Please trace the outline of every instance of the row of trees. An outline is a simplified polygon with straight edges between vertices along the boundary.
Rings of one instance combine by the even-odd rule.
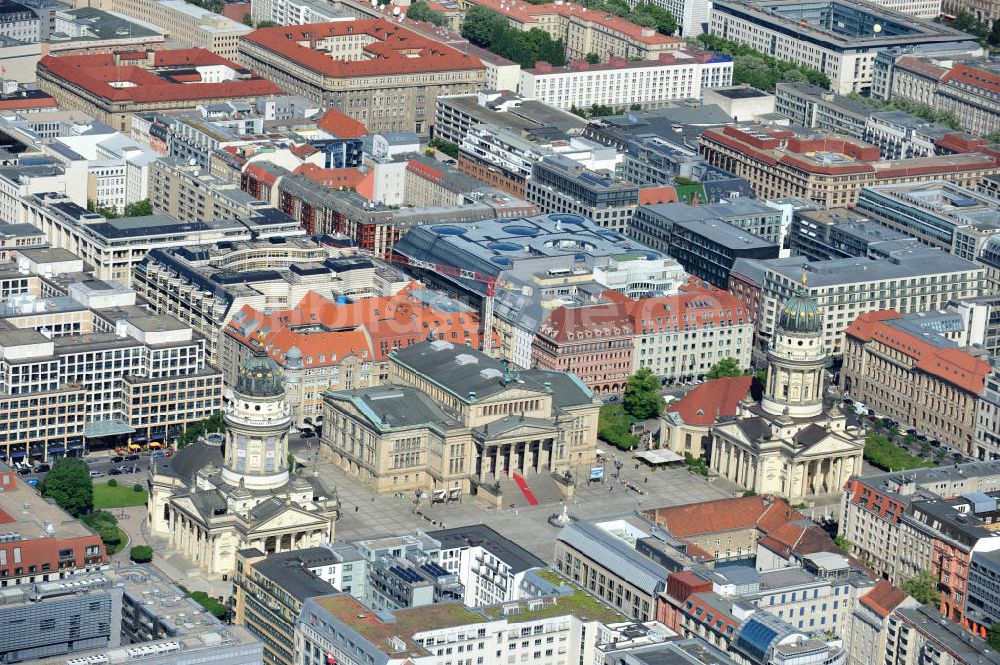
[[[117,520],[111,512],[104,510],[94,510],[94,488],[89,468],[82,459],[69,457],[57,459],[53,464],[51,469],[37,486],[43,496],[51,499],[71,516],[79,519],[86,524],[100,536],[109,554],[113,554],[125,544],[127,537],[117,525]]]
[[[624,0],[580,0],[580,4],[592,10],[613,14],[641,26],[655,28],[663,34],[671,35],[675,33],[677,28],[677,22],[673,14],[659,6],[646,2],[637,3],[632,7]]]
[[[554,40],[543,30],[535,28],[525,32],[511,27],[505,17],[487,8],[480,6],[473,6],[467,13],[462,25],[462,35],[474,44],[515,62],[525,68],[534,67],[536,62],[544,61],[556,66],[566,65],[565,44],[560,40]]]
[[[948,26],[974,36],[984,46],[988,45],[996,47],[1000,46],[1000,21],[993,21],[992,29],[987,21],[980,21],[972,14],[968,12],[961,12]]]
[[[200,437],[208,433],[216,432],[221,433],[225,431],[225,422],[222,412],[217,412],[207,419],[189,425],[178,438],[177,443],[177,448],[181,449],[192,443],[196,442]]]
[[[125,205],[123,213],[118,213],[117,209],[113,207],[104,205],[92,200],[88,199],[87,208],[90,212],[94,212],[100,214],[108,219],[113,219],[121,217],[141,217],[148,216],[153,214],[153,209],[149,198]]]
[[[733,57],[733,84],[745,84],[767,91],[773,91],[778,82],[806,82],[828,88],[830,84],[829,78],[819,70],[784,60],[780,60],[750,47],[714,35],[702,34],[692,40],[695,44],[707,49],[725,54]]]
[[[865,97],[853,92],[846,95],[849,99],[866,105],[878,110],[893,111],[901,111],[927,121],[941,124],[953,130],[961,130],[957,116],[952,111],[936,109],[926,104],[900,98],[896,98],[886,101]]]

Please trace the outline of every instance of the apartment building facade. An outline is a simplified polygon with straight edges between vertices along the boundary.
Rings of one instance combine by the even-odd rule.
[[[577,108],[586,109],[595,104],[617,107],[640,103],[644,109],[664,105],[670,100],[700,98],[703,90],[729,86],[732,82],[732,58],[698,51],[675,50],[669,53],[661,53],[656,60],[637,62],[613,56],[604,64],[591,65],[584,61],[574,61],[564,67],[556,67],[546,63],[538,63],[534,68],[521,70],[519,90],[520,94],[563,109]]]
[[[969,456],[976,454],[975,434],[978,396],[984,389],[986,376],[991,372],[991,362],[960,347],[939,331],[947,330],[948,318],[958,319],[957,315],[935,314],[903,316],[890,309],[863,314],[846,329],[843,351],[844,358],[840,387],[854,399],[939,441],[953,450]]]

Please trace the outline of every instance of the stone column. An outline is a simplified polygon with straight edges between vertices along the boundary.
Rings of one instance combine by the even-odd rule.
[[[512,473],[513,465],[514,452],[514,448],[515,444],[507,444],[505,447],[507,452],[506,457],[506,465],[505,470],[508,476]]]

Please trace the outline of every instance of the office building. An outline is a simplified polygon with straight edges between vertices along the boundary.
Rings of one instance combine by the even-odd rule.
[[[937,143],[952,131],[943,125],[922,120],[904,112],[892,111],[871,114],[867,121],[863,138],[867,142],[879,147],[883,157],[892,160],[926,157],[938,154],[939,148]]]
[[[430,338],[441,339],[478,349],[482,347],[481,319],[469,306],[411,282],[407,287],[389,296],[353,299],[338,296],[336,302],[310,289],[298,303],[290,302],[282,309],[259,309],[247,304],[235,312],[222,331],[218,363],[228,384],[232,384],[247,357],[261,349],[279,363],[285,380],[287,398],[294,425],[322,422],[323,393],[329,390],[350,390],[382,385],[389,380],[389,354]],[[292,275],[310,271],[309,266],[291,266]],[[316,266],[312,271],[327,275],[329,268]]]
[[[266,555],[254,548],[237,551],[233,581],[235,601],[232,622],[245,628],[262,643],[267,663],[274,665],[292,665],[297,661],[294,646],[294,634],[295,624],[305,602],[310,598],[338,593],[338,589],[314,573],[314,568],[338,562],[331,549],[324,547],[311,547],[303,549]]]
[[[231,60],[236,59],[238,42],[241,37],[252,31],[251,27],[196,5],[177,0],[110,0],[110,8],[124,15],[154,24],[165,30],[171,40],[206,50]]]
[[[125,565],[88,573],[79,573],[60,580],[43,582],[2,590],[4,622],[22,627],[7,632],[0,643],[3,659],[7,662],[29,662],[40,665],[63,665],[67,663],[122,663],[139,661],[156,665],[181,665],[192,662],[211,662],[223,665],[264,665],[261,643],[242,627],[224,625],[155,568],[146,566]]]
[[[864,138],[865,128],[873,109],[865,104],[835,93],[820,86],[802,82],[789,83],[781,82],[776,84],[775,95],[776,99],[775,108],[776,112],[789,118],[791,125],[805,127],[827,133],[845,135],[860,139]]]
[[[616,293],[605,293],[601,302],[561,306],[551,311],[538,329],[533,344],[533,365],[543,368],[573,372],[598,395],[621,394],[629,376],[642,367],[647,367],[663,380],[685,380],[706,374],[713,364],[724,358],[734,358],[741,367],[749,367],[753,326],[741,304],[727,292],[703,284],[687,284],[676,294],[632,299]]]
[[[637,550],[638,542],[651,535],[625,521],[595,522],[580,520],[561,529],[555,543],[554,564],[558,572],[632,620],[646,621],[655,617],[659,594],[664,591],[669,570],[652,558]]]
[[[1000,458],[1000,370],[994,368],[992,372],[987,376],[984,390],[980,394],[977,404],[975,438],[975,456],[983,460]]]
[[[732,58],[694,50],[675,50],[668,53],[660,53],[658,59],[643,61],[628,61],[621,57],[612,56],[606,63],[592,65],[584,61],[573,61],[568,66],[557,67],[547,63],[536,63],[534,68],[521,70],[518,93],[562,109],[587,109],[596,103],[616,107],[638,104],[645,108],[654,108],[670,100],[700,98],[703,90],[729,86],[732,82]]]
[[[127,54],[94,54],[56,57],[46,56],[38,63],[38,86],[57,100],[61,109],[80,110],[127,134],[131,131],[131,114],[151,111],[174,112],[195,108],[199,105],[237,100],[249,101],[259,96],[282,94],[278,86],[231,61],[204,49],[194,48],[142,52]]]
[[[850,543],[850,554],[864,558],[868,567],[891,581],[901,584],[913,568],[906,562],[901,560],[900,554],[904,549],[900,525],[912,502],[924,499],[949,499],[973,492],[991,493],[1000,490],[1000,461],[965,463],[935,467],[854,476],[844,485],[838,534]]]
[[[435,101],[437,95],[475,93],[485,80],[484,68],[478,59],[383,19],[365,19],[291,27],[264,28],[244,36],[239,45],[242,60],[290,93],[302,95],[317,102],[340,110],[363,123],[372,131],[412,131],[427,136],[434,121]],[[352,59],[343,61],[330,57],[341,50]],[[289,31],[298,37],[288,38]]]
[[[510,92],[489,90],[465,95],[442,95],[437,98],[435,108],[434,135],[457,145],[463,143],[468,132],[474,125],[483,124],[491,125],[527,139],[564,138],[580,133],[587,124],[586,120],[572,113],[532,99],[526,99]]]
[[[978,296],[983,290],[983,269],[971,262],[938,250],[913,243],[901,245],[883,245],[877,259],[860,257],[811,262],[801,257],[764,260],[757,333],[764,339],[770,339],[774,331],[781,303],[800,288],[805,277],[807,293],[818,300],[823,324],[822,343],[828,353],[840,355],[843,349],[843,331],[860,315],[873,310],[894,309],[902,314],[943,309],[951,299]]]
[[[205,419],[221,408],[221,375],[205,362],[205,340],[183,323],[136,306],[135,293],[118,283],[99,280],[83,272],[83,261],[61,249],[25,249],[20,251],[17,266],[9,266],[3,300],[0,304],[0,345],[9,363],[2,369],[2,407],[7,425],[0,434],[0,454],[8,459],[46,460],[67,454],[76,455],[86,446],[92,448],[147,444],[158,448],[190,424]]]
[[[520,600],[525,597],[524,582],[528,572],[545,567],[546,563],[520,546],[504,537],[485,524],[467,526],[427,532],[427,536],[439,542],[438,564],[446,570],[456,575],[464,590],[463,601],[467,607],[479,607]]]
[[[79,55],[88,52],[111,52],[128,48],[159,49],[163,48],[164,38],[163,32],[125,17],[92,7],[83,7],[75,9],[65,9],[54,12],[54,27],[43,47],[43,54]]]
[[[968,345],[979,345],[992,355],[1000,358],[1000,296],[992,295],[986,295],[981,297],[956,300],[947,304],[947,311],[958,313],[962,320],[966,335],[964,342]]]
[[[47,242],[43,233],[29,224],[22,224],[0,223],[0,261],[5,262],[10,261],[14,252],[19,248],[43,247]]]
[[[249,218],[185,222],[161,215],[106,220],[102,215],[90,212],[60,194],[44,193],[26,199],[27,222],[44,232],[51,245],[76,253],[92,267],[97,278],[115,280],[127,285],[131,285],[133,269],[151,249],[203,244],[209,242],[247,240],[252,238],[289,237],[303,235],[303,231],[293,219],[266,206]]]
[[[863,665],[869,662],[874,654],[885,653],[888,634],[889,618],[897,608],[915,607],[920,604],[902,590],[885,580],[880,580],[870,591],[859,598],[850,616],[845,647],[847,651],[847,661],[849,665]]]
[[[662,53],[670,53],[680,49],[682,42],[678,39],[661,34],[654,28],[639,26],[612,14],[599,11],[589,11],[581,5],[571,2],[566,2],[537,5],[512,3],[507,4],[497,0],[469,0],[468,5],[488,8],[506,17],[512,27],[525,31],[537,28],[547,32],[552,39],[561,40],[566,46],[566,54],[569,59],[584,59],[589,53],[597,53],[603,57],[638,58],[645,60],[654,60]]]
[[[876,411],[922,432],[963,455],[975,455],[976,400],[991,369],[990,362],[972,348],[964,349],[945,336],[949,330],[963,331],[959,315],[933,312],[901,316],[897,311],[872,311],[861,316],[846,330],[841,385],[845,392]],[[902,362],[888,363],[881,359],[890,356]]]
[[[721,0],[712,5],[709,33],[758,49],[779,59],[788,60],[817,69],[829,77],[832,91],[838,94],[867,91],[871,87],[873,62],[878,49],[929,44],[951,44],[968,39],[964,33],[884,7],[875,8],[852,0],[838,0],[832,5],[806,5],[788,0],[749,2],[737,0]],[[907,5],[910,14],[934,13],[937,0],[930,0],[931,5],[914,10],[914,5]],[[876,32],[871,28],[876,24],[881,28]]]
[[[925,103],[940,109],[953,112],[962,128],[977,135],[988,134],[1000,130],[1000,113],[997,109],[1000,95],[997,91],[1000,80],[1000,66],[993,60],[942,61],[939,65],[932,60],[904,57],[896,61],[892,70],[892,86],[889,92],[891,97]]]
[[[793,253],[815,261],[853,257],[869,257],[876,253],[880,243],[911,242],[911,236],[883,225],[852,209],[835,208],[816,210],[804,210],[794,214],[789,240],[789,245]]]
[[[925,244],[942,249],[962,258],[984,265],[986,279],[990,289],[994,290],[1000,286],[1000,264],[997,250],[1000,246],[1000,203],[989,197],[945,181],[932,181],[922,183],[887,185],[864,187],[858,197],[857,210],[890,228],[916,238]]]
[[[998,665],[1000,658],[996,652],[989,648],[983,639],[969,635],[962,627],[950,621],[942,620],[932,606],[924,605],[917,607],[899,607],[889,616],[885,652],[879,655],[887,665],[911,665],[933,659],[945,665]]]
[[[965,625],[980,637],[986,637],[991,627],[1000,621],[1000,605],[998,601],[1000,591],[997,580],[1000,575],[1000,552],[992,550],[990,551],[973,551],[969,561],[964,610]],[[997,499],[992,499],[994,507]]]
[[[352,20],[357,9],[353,6],[349,9],[339,7],[332,3],[327,3],[316,0],[264,0],[251,3],[251,15],[255,24],[264,21],[272,21],[279,25],[300,25],[331,22],[341,20]]]
[[[542,370],[516,371],[473,349],[440,339],[399,349],[390,359],[391,384],[353,391],[332,391],[324,394],[324,426],[321,442],[323,454],[374,491],[453,490],[460,494],[472,494],[492,505],[502,505],[504,484],[517,491],[508,474],[528,474],[528,481],[593,463],[592,443],[596,434],[598,404],[592,394],[574,375]],[[523,426],[520,414],[531,422],[531,427]],[[371,447],[372,453],[364,453],[361,442]],[[445,454],[431,454],[432,445]]]
[[[335,524],[341,511],[335,491],[314,475],[308,478],[295,473],[294,466],[287,463],[288,437],[291,420],[278,365],[264,354],[257,354],[246,360],[233,387],[233,398],[225,413],[225,434],[210,434],[176,452],[167,463],[154,463],[150,469],[147,526],[152,535],[167,539],[167,548],[185,557],[205,575],[219,578],[236,570],[237,552],[252,548],[266,554],[303,549],[334,541]]]
[[[355,250],[326,246],[306,237],[292,237],[282,239],[227,241],[211,244],[163,247],[153,249],[132,268],[132,286],[156,313],[168,314],[188,323],[208,340],[208,360],[219,367],[221,360],[221,335],[226,324],[245,307],[257,311],[287,310],[312,292],[318,297],[334,300],[341,297],[353,299],[392,295],[408,281],[406,277],[386,265],[356,256]]]
[[[383,665],[397,661],[401,655],[433,665],[442,665],[459,652],[486,665],[499,665],[509,657],[546,665],[565,665],[581,661],[589,665],[599,644],[628,639],[621,632],[629,626],[618,613],[598,603],[577,587],[569,585],[551,571],[531,572],[525,584],[533,593],[530,599],[472,610],[458,603],[440,603],[424,607],[392,610],[375,613],[353,597],[343,594],[311,599],[306,603],[296,628],[296,648],[301,655],[298,664],[310,663],[323,655],[346,665],[360,665],[367,662]],[[646,629],[638,627],[634,634],[656,633],[649,639],[659,641],[677,634],[655,623]]]
[[[701,152],[710,164],[747,178],[759,198],[803,197],[827,207],[846,207],[854,205],[862,187],[883,184],[889,185],[936,180],[945,180],[964,187],[974,187],[982,176],[1000,172],[1000,157],[990,152],[977,152],[978,147],[964,149],[955,154],[894,161],[883,160],[877,147],[853,139],[820,133],[809,133],[751,125],[739,125],[705,130],[700,138]]]
[[[778,258],[779,246],[761,236],[773,237],[780,229],[780,213],[757,202],[740,201],[706,206],[692,206],[681,203],[643,205],[638,208],[629,227],[629,235],[635,240],[672,256],[691,274],[720,288],[727,288],[731,269],[735,261],[741,258],[764,259]]]
[[[585,298],[609,289],[621,291],[633,299],[654,292],[675,293],[687,277],[678,263],[662,254],[580,216],[556,214],[508,220],[485,221],[472,224],[437,224],[414,227],[395,244],[394,251],[416,261],[451,266],[479,273],[488,281],[494,278],[510,284],[512,288],[497,289],[494,298],[494,326],[498,336],[497,354],[520,367],[531,367],[534,336],[547,311],[561,305],[568,296]],[[486,305],[487,283],[415,267],[419,263],[411,262],[410,269],[425,284],[445,291],[483,311]]]
[[[639,187],[628,182],[614,179],[611,174],[593,171],[565,157],[557,155],[543,158],[532,165],[532,177],[527,181],[526,192],[527,200],[537,205],[542,212],[570,214],[589,218],[605,228],[619,232],[625,231],[639,202]]]

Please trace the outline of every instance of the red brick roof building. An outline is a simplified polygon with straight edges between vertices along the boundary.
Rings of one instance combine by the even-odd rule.
[[[962,348],[938,332],[928,316],[912,315],[904,316],[894,310],[880,310],[861,315],[846,330],[841,386],[852,398],[887,416],[919,431],[966,455],[974,455],[977,398],[983,389],[992,365],[977,352]]]
[[[95,570],[109,562],[102,539],[83,523],[72,518],[56,505],[46,500],[32,487],[20,479],[16,473],[8,467],[0,464],[0,576],[3,586],[56,580],[75,572]]]
[[[391,296],[335,303],[314,292],[309,292],[294,309],[262,312],[248,305],[235,314],[223,331],[222,367],[224,375],[233,379],[242,363],[255,349],[263,348],[282,368],[289,380],[286,384],[289,404],[296,422],[320,416],[323,390],[346,390],[383,384],[388,380],[390,352],[427,340],[429,336],[480,349],[481,322],[478,313],[425,288],[417,282],[411,282],[409,286]]]
[[[349,116],[372,131],[412,131],[427,135],[433,121],[436,97],[440,95],[476,93],[485,81],[485,69],[479,59],[385,19],[378,18],[297,26],[287,26],[259,29],[245,36],[240,42],[240,51],[245,61],[290,93],[302,95]]]
[[[119,130],[129,133],[131,114],[152,111],[166,113],[191,109],[204,104],[237,100],[250,101],[259,96],[283,94],[279,87],[240,65],[204,49],[183,49],[54,57],[47,56],[38,61],[38,87],[58,100],[59,108],[81,110]]]
[[[878,148],[853,138],[818,133],[807,135],[797,134],[787,129],[744,124],[706,130],[700,137],[700,151],[709,163],[748,179],[759,198],[804,197],[831,208],[854,206],[862,186],[933,180],[945,180],[973,189],[981,176],[1000,173],[1000,155],[994,151],[976,151],[895,161],[882,160]]]

